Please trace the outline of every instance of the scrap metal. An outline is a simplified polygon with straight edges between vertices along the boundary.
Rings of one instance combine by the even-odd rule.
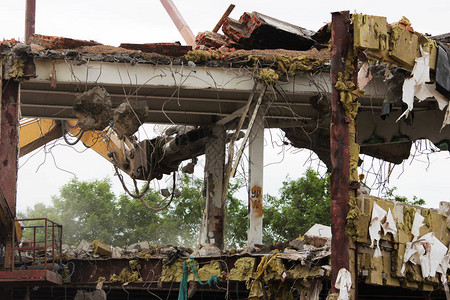
[[[35,18],[36,4],[36,0],[26,0],[26,6],[25,27],[25,41],[28,41],[29,37],[33,35],[35,32]]]
[[[331,70],[332,86],[331,105],[332,109],[330,131],[330,147],[332,168],[330,180],[331,212],[331,229],[332,227],[331,256],[332,274],[331,289],[332,293],[336,293],[335,283],[340,269],[344,268],[349,271],[349,238],[345,230],[346,219],[348,212],[350,174],[349,127],[345,112],[340,99],[340,93],[335,86],[338,81],[339,73],[342,75],[345,71],[344,61],[351,46],[349,33],[350,15],[348,11],[338,12],[332,14],[332,37],[331,60]]]

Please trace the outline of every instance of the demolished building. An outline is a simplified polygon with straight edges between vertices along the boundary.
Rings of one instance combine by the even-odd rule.
[[[183,289],[193,297],[271,298],[330,299],[347,294],[357,298],[409,296],[413,298],[427,293],[448,298],[448,280],[449,212],[445,202],[440,210],[426,209],[387,201],[359,192],[360,182],[357,171],[359,152],[398,164],[408,157],[413,141],[426,137],[441,149],[449,149],[450,125],[448,55],[448,36],[438,36],[432,39],[414,31],[406,18],[391,26],[383,17],[338,12],[333,14],[333,22],[316,33],[254,12],[244,13],[239,20],[225,18],[222,29],[225,35],[207,31],[197,36],[198,50],[176,44],[157,44],[106,46],[94,42],[34,35],[25,43],[4,40],[0,46],[2,62],[2,119],[0,154],[4,166],[0,175],[2,214],[2,239],[8,249],[0,276],[5,292],[17,298],[27,295],[44,299],[51,293],[56,297],[93,293],[109,299],[148,296],[175,298]],[[181,247],[158,247],[147,245],[115,252],[98,241],[75,249],[62,249],[63,242],[52,233],[51,246],[16,245],[15,200],[20,116],[60,121],[80,119],[76,107],[93,94],[103,96],[110,115],[126,114],[127,108],[120,105],[127,102],[133,109],[142,104],[144,108],[138,122],[193,126],[196,130],[180,134],[175,138],[150,141],[135,148],[148,150],[150,145],[164,149],[162,156],[155,160],[152,156],[137,166],[116,165],[135,179],[157,178],[176,170],[180,161],[206,153],[207,217],[205,243],[217,247],[195,253]],[[224,210],[223,195],[241,150],[234,156],[234,143],[239,137],[250,141],[251,165],[250,218],[253,226],[249,234],[249,245],[261,244],[263,128],[281,128],[294,147],[313,149],[332,172],[332,239],[302,237],[278,251],[252,251],[232,253],[223,250]],[[50,247],[49,261],[44,259],[45,268],[20,269],[14,257],[23,251],[25,256],[35,251],[44,251],[45,258]],[[109,119],[97,128],[87,121],[85,131],[99,131],[98,139],[109,138],[104,128],[113,122]],[[133,135],[136,126],[122,126],[119,136]],[[118,150],[108,148],[114,155],[104,155],[114,164],[121,159]],[[55,269],[55,263],[65,255],[62,277]],[[58,228],[44,220],[46,230]],[[246,135],[239,136],[240,129],[247,129]],[[179,155],[170,159],[170,152]],[[422,101],[414,103],[414,96]]]

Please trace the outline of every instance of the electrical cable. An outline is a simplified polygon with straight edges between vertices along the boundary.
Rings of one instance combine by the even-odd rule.
[[[135,194],[131,193],[125,184],[123,177],[123,176],[120,172],[115,162],[114,157],[112,157],[113,165],[118,176],[120,182],[123,188],[132,198],[139,199],[143,206],[149,210],[155,211],[156,212],[161,211],[165,209],[172,203],[174,196],[174,192],[176,188],[176,174],[177,173],[173,172],[173,189],[171,194],[170,199],[164,206],[160,207],[153,207],[147,204],[142,198],[149,189],[149,185],[150,179],[151,174],[148,175],[148,179],[143,191],[139,193],[139,189],[137,185],[137,182],[134,178],[133,181],[135,188]],[[165,199],[159,202],[158,201],[158,205],[164,202],[166,200]]]
[[[72,262],[67,263],[69,264],[61,264],[64,269],[67,266],[68,269],[68,265],[71,264],[72,264],[73,267],[71,272],[69,276],[66,278],[62,278],[58,272],[56,272],[57,276],[63,281],[65,281],[71,278],[74,273],[75,269],[75,264]]]
[[[154,207],[149,206],[142,198],[141,196],[139,199],[141,203],[142,203],[144,207],[152,211],[159,212],[157,211],[161,211],[167,208],[172,202],[174,197],[176,186],[176,174],[177,173],[173,172],[173,187],[172,192],[170,196],[170,199],[164,206],[156,208]],[[137,185],[135,184],[136,189],[137,189]],[[158,203],[158,204],[162,203],[162,201]]]
[[[68,141],[67,136],[69,134],[66,127],[66,123],[64,120],[61,125],[64,141],[68,144],[72,146],[78,143],[82,137],[85,131],[81,129],[80,128],[80,132],[75,136],[72,137],[76,137],[76,141],[74,142],[72,142]]]

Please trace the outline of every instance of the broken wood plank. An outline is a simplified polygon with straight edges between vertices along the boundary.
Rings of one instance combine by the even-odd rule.
[[[222,25],[224,20],[228,17],[235,7],[235,5],[234,4],[230,4],[228,8],[224,13],[216,25],[213,30],[216,34]]]

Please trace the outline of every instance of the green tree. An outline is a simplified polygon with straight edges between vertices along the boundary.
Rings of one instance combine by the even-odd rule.
[[[181,196],[174,199],[170,206],[165,210],[157,212],[146,209],[139,200],[124,194],[117,197],[111,192],[111,183],[108,179],[89,181],[80,181],[73,179],[62,187],[58,196],[52,196],[52,205],[37,204],[32,208],[28,208],[25,213],[20,215],[21,218],[45,217],[63,225],[64,243],[77,245],[83,238],[89,241],[97,239],[113,245],[122,246],[145,240],[155,244],[178,244],[188,246],[193,246],[198,243],[198,236],[206,200],[202,195],[203,180],[193,180],[184,174],[177,187],[181,192]],[[226,240],[229,246],[242,245],[246,238],[246,208],[234,195],[240,184],[236,182],[231,184],[229,189],[226,208],[228,215],[226,229]],[[148,205],[153,206],[164,200],[159,192],[149,189],[143,198]],[[26,239],[33,236],[27,233]]]
[[[425,200],[414,195],[412,200],[409,200],[407,197],[398,195],[394,195],[394,193],[397,189],[397,187],[394,187],[390,189],[388,188],[385,194],[386,199],[393,201],[401,202],[404,203],[412,205],[417,205],[419,206],[424,205],[426,204]]]
[[[227,197],[226,204],[226,210],[225,217],[226,215],[225,230],[225,244],[227,248],[237,248],[241,247],[245,245],[247,241],[248,215],[248,209],[247,204],[248,200],[244,202],[234,196],[234,194],[238,191],[242,184],[240,180],[235,180],[229,184]]]
[[[330,225],[330,206],[331,202],[330,195],[330,186],[329,173],[321,178],[320,174],[312,169],[307,169],[303,176],[297,180],[287,179],[280,190],[280,198],[269,195],[264,196],[266,205],[263,222],[264,222],[264,235],[263,240],[265,244],[280,240],[285,241],[295,238],[304,233],[312,226],[316,223],[326,225]]]
[[[114,234],[117,229],[116,214],[117,216],[117,201],[115,196],[111,190],[111,184],[109,179],[89,181],[81,181],[73,179],[61,188],[59,196],[52,196],[53,207],[57,210],[59,216],[59,220],[63,226],[64,239],[67,244],[75,244],[84,239],[91,241],[95,239],[101,240],[107,243],[114,244]]]
[[[164,243],[168,243],[167,235],[164,235],[162,231],[164,230],[162,224],[164,217],[164,212],[159,213],[146,209],[142,204],[139,199],[133,198],[123,193],[119,198],[117,206],[117,214],[116,221],[117,231],[113,233],[116,245],[123,246],[145,240],[155,244]],[[151,205],[162,200],[160,194],[150,189],[142,199]]]

